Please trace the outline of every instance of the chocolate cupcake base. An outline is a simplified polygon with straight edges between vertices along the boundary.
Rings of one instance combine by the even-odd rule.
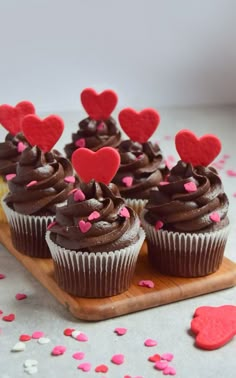
[[[181,233],[162,230],[157,230],[144,220],[144,211],[141,217],[142,224],[147,234],[148,256],[151,263],[157,270],[163,274],[182,277],[198,277],[208,275],[218,270],[222,262],[229,229],[229,224],[218,231],[202,233]]]
[[[68,250],[59,246],[52,241],[50,230],[46,234],[46,240],[50,248],[55,268],[55,279],[60,287],[67,292],[76,296],[85,297],[101,297],[114,296],[127,290],[131,284],[139,252],[145,239],[145,235],[144,230],[140,229],[138,241],[130,246],[120,250],[108,252],[84,252]]]

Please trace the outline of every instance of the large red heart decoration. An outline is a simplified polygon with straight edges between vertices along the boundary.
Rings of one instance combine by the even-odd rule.
[[[55,115],[51,115],[46,118],[42,120],[36,115],[29,115],[23,118],[22,125],[22,130],[25,136],[29,143],[33,146],[35,145],[39,147],[42,151],[47,152],[51,150],[56,143],[60,137],[64,129],[64,122],[60,117]]]
[[[221,143],[219,139],[215,136],[210,134],[197,138],[195,134],[188,130],[181,130],[176,134],[175,141],[177,151],[183,161],[187,163],[191,163],[194,167],[199,165],[207,167],[216,157],[220,153],[221,149]]]
[[[116,106],[118,101],[117,95],[114,91],[110,90],[106,90],[99,94],[95,90],[91,88],[87,88],[82,91],[81,96],[81,102],[89,117],[95,120],[105,120],[109,118],[112,112]]]
[[[35,110],[34,106],[31,102],[25,101],[21,101],[23,102],[20,102],[14,107],[10,105],[4,104],[0,106],[0,123],[10,134],[15,135],[19,132],[21,131],[21,127],[22,121],[25,116],[29,114],[34,114]]]
[[[93,179],[98,182],[101,182],[105,184],[109,184],[111,180],[114,176],[119,168],[120,162],[120,156],[117,150],[111,147],[104,147],[95,152],[85,148],[80,148],[74,151],[72,155],[72,163],[76,171],[81,179],[86,183]]]
[[[196,345],[201,348],[209,350],[217,349],[225,344],[236,335],[236,306],[230,305],[226,305],[218,307],[204,306],[197,308],[194,314],[194,317],[191,323],[191,329],[196,335]]]
[[[121,111],[118,116],[120,124],[123,130],[129,137],[132,141],[136,142],[143,143],[147,142],[157,128],[160,122],[160,117],[158,113],[154,109],[148,108],[138,112],[130,108],[126,108]]]

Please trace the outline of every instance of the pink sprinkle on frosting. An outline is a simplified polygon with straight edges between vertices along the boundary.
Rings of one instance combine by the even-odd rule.
[[[30,182],[26,185],[27,188],[33,186],[37,184],[37,182],[38,181],[34,180]]]
[[[83,138],[78,139],[75,143],[76,147],[81,148],[81,147],[85,147],[86,145],[85,139]]]
[[[78,190],[76,189],[74,193],[74,201],[79,202],[85,200],[86,197],[85,196],[83,192],[81,191],[83,190],[78,189]]]
[[[9,181],[13,179],[16,175],[17,174],[7,174],[5,177],[7,181]]]
[[[64,181],[68,183],[75,183],[75,177],[73,176],[68,176],[64,178]]]
[[[158,220],[155,225],[155,229],[157,230],[161,230],[159,229],[163,228],[164,223],[162,221]]]
[[[209,217],[212,221],[216,223],[220,222],[220,216],[218,212],[215,212],[211,213]]]
[[[187,183],[186,184],[185,182],[184,187],[187,192],[193,192],[197,191],[197,187],[195,183],[193,182],[189,182]]]

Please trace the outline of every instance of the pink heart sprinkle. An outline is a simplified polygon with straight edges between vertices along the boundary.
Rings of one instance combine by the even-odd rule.
[[[166,375],[176,375],[176,371],[175,368],[171,367],[172,366],[168,366],[163,370],[163,374]]]
[[[133,183],[133,177],[129,176],[125,176],[127,177],[122,178],[122,182],[128,187],[131,187]]]
[[[113,355],[111,359],[111,362],[117,365],[120,365],[124,363],[124,355],[122,354],[115,354],[117,355]]]
[[[223,159],[227,159],[231,157],[230,156],[229,154],[224,154],[223,157]]]
[[[174,356],[172,353],[165,353],[161,355],[161,358],[162,360],[171,361],[173,360]]]
[[[75,177],[73,176],[68,176],[64,178],[64,181],[68,183],[75,183]]]
[[[79,336],[76,336],[76,340],[83,342],[89,341],[88,340],[88,336],[85,334],[81,332],[77,335]]]
[[[75,352],[72,356],[73,358],[77,360],[81,360],[84,359],[85,355],[85,353],[83,352]]]
[[[164,361],[160,360],[162,361],[157,361],[154,365],[155,368],[159,370],[163,370],[168,366],[168,362],[166,361]]]
[[[125,333],[127,333],[127,329],[125,328],[115,328],[114,332],[118,333],[116,334],[120,336],[127,334]]]
[[[37,181],[35,180],[31,181],[26,185],[26,187],[30,187],[35,185],[36,183],[37,185]]]
[[[53,222],[52,222],[47,226],[47,230],[50,230],[53,226],[57,224],[57,222],[55,221]]]
[[[197,187],[195,183],[193,182],[189,182],[187,183],[186,184],[185,182],[184,187],[187,192],[193,192],[197,191]]]
[[[167,185],[170,183],[167,181],[162,181],[158,183],[160,184],[158,185],[163,186]]]
[[[157,341],[156,341],[152,339],[146,339],[144,343],[144,345],[148,347],[152,347],[157,345]]]
[[[136,159],[136,160],[140,160],[144,155],[145,154],[141,154],[137,156]]]
[[[79,227],[82,233],[85,233],[89,231],[89,230],[92,226],[93,225],[89,222],[85,222],[84,220],[80,220],[78,226],[79,224]]]
[[[16,299],[18,300],[22,300],[27,298],[27,295],[22,293],[17,293],[15,296]]]
[[[105,127],[104,123],[102,122],[97,125],[97,130],[99,131],[103,131]]]
[[[96,219],[98,219],[100,217],[100,213],[98,211],[94,211],[88,216],[88,220],[90,221]]]
[[[51,353],[51,354],[55,356],[62,355],[65,353],[66,349],[66,347],[64,346],[59,345],[59,346],[54,347]]]
[[[120,210],[119,214],[120,216],[126,218],[130,218],[130,214],[127,208],[125,207],[124,207]]]
[[[79,202],[84,200],[85,198],[85,196],[83,192],[81,192],[83,191],[79,189],[75,191],[74,194],[74,201]]]
[[[3,314],[3,312],[4,311],[0,310],[0,314]]]
[[[138,285],[144,287],[150,288],[154,288],[154,286],[155,286],[153,281],[149,280],[143,280],[139,281]]]
[[[91,370],[91,366],[93,366],[89,363],[83,363],[79,365],[78,366],[77,368],[85,372],[87,372]]]
[[[5,275],[0,273],[0,279],[3,279],[7,277]]]
[[[236,171],[232,170],[227,170],[226,172],[228,176],[232,177],[236,177]]]
[[[22,153],[27,147],[23,142],[19,142],[17,146],[17,149],[18,153]]]
[[[44,337],[44,332],[40,331],[36,331],[32,334],[32,338],[34,339],[38,339],[42,337]]]
[[[221,218],[220,220],[220,217],[219,213],[215,212],[211,213],[209,217],[212,221],[218,223],[216,222],[220,222]]]
[[[233,197],[236,197],[236,191],[234,194],[233,192]]]
[[[158,220],[155,225],[155,229],[157,230],[161,230],[159,229],[163,228],[164,223],[162,221]]]
[[[82,138],[78,139],[75,143],[76,147],[81,148],[81,147],[85,147],[86,143],[84,138]]]
[[[13,179],[16,175],[17,174],[7,174],[5,177],[7,181],[9,181]]]

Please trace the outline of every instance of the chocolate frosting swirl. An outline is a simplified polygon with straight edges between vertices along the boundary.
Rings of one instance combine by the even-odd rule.
[[[56,224],[50,228],[52,240],[57,244],[67,249],[79,251],[98,252],[119,250],[128,246],[137,241],[140,226],[138,217],[134,211],[130,208],[126,207],[129,213],[129,217],[125,217],[120,214],[121,209],[124,208],[124,200],[119,196],[117,196],[118,191],[117,187],[113,184],[106,185],[92,180],[88,184],[82,183],[76,188],[82,191],[85,197],[84,200],[78,201],[75,200],[75,192],[69,195],[67,205],[58,208],[56,214]],[[79,221],[90,222],[91,228],[86,232],[82,232],[79,226]],[[89,220],[88,216],[95,211],[98,212],[98,218]]]
[[[72,134],[72,143],[67,144],[64,149],[66,154],[67,158],[71,159],[72,154],[77,148],[81,147],[85,147],[91,150],[96,151],[101,148],[107,146],[116,148],[119,144],[121,139],[121,133],[118,129],[116,125],[116,121],[111,117],[106,120],[94,120],[89,117],[80,122],[78,126],[79,130],[75,133]],[[81,145],[78,144],[78,139],[83,141]]]
[[[162,181],[169,171],[164,161],[162,153],[158,145],[151,142],[150,141],[142,144],[128,140],[120,142],[119,151],[121,159],[121,163],[118,171],[113,181],[118,187],[122,197],[126,198],[143,199],[148,199],[149,197],[150,189],[156,188],[160,181]],[[122,180],[126,177],[132,177],[132,186],[127,186]]]
[[[150,199],[146,207],[147,211],[145,217],[146,221],[154,225],[160,220],[163,224],[163,230],[182,232],[203,232],[214,231],[221,228],[229,223],[227,216],[228,206],[228,199],[224,191],[221,180],[216,170],[212,167],[207,167],[199,166],[195,167],[180,160],[175,167],[171,170],[167,181],[158,187],[159,190],[153,190],[150,194]],[[196,186],[195,191],[187,191],[184,185],[188,183],[194,183]],[[215,213],[216,211],[220,217],[220,222],[214,222],[211,218],[211,214]]]
[[[21,152],[18,151],[18,145],[21,141],[27,148],[29,145],[22,133],[19,133],[14,136],[12,134],[8,133],[5,138],[5,141],[2,143],[0,143],[0,175],[4,176],[8,174],[11,174],[16,172],[16,164],[19,160],[21,156]]]
[[[29,147],[23,151],[20,159],[16,167],[16,176],[8,182],[9,189],[10,191],[5,200],[7,204],[17,212],[28,215],[46,215],[55,214],[56,206],[66,200],[69,192],[73,189],[74,184],[66,181],[65,178],[73,175],[73,169],[70,162],[56,151],[48,152],[44,153],[36,146],[32,147]],[[33,182],[33,185],[27,186],[28,184]]]

